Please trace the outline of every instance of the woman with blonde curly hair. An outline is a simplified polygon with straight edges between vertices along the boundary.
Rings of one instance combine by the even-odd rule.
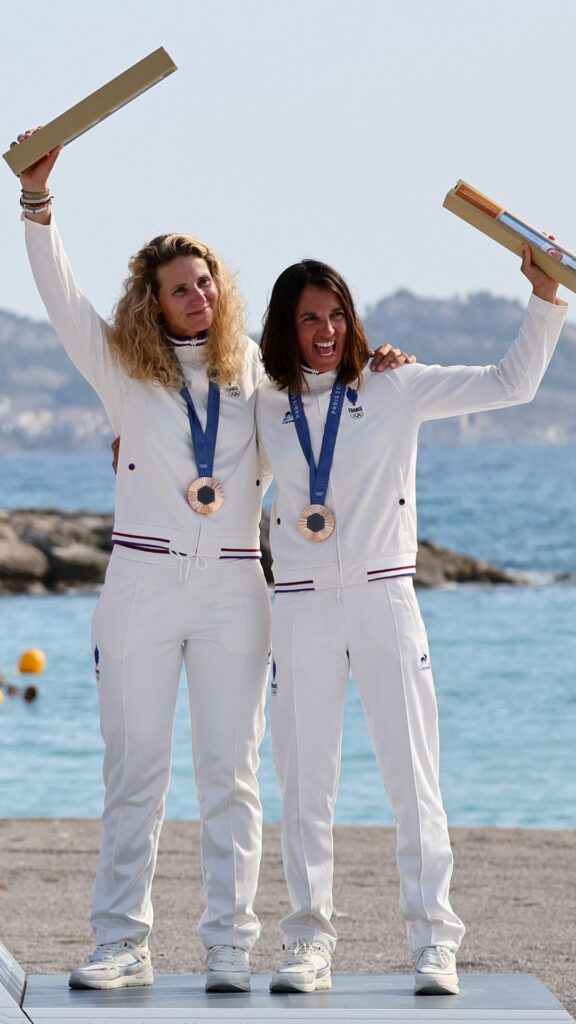
[[[21,174],[26,241],[36,283],[54,327],[73,362],[98,393],[121,442],[117,476],[113,552],[93,621],[92,644],[104,745],[105,800],[100,857],[91,920],[96,938],[96,951],[70,976],[71,987],[108,988],[152,984],[153,974],[148,942],[153,916],[150,894],[170,774],[173,718],[182,665],[186,668],[192,719],[194,764],[202,826],[201,846],[206,905],[198,930],[207,952],[207,991],[247,990],[250,985],[248,954],[260,931],[253,907],[261,849],[261,808],[257,784],[258,750],[264,731],[264,700],[269,658],[269,598],[260,563],[259,523],[264,485],[255,436],[255,392],[262,375],[258,346],[243,334],[242,304],[231,275],[210,248],[188,235],[168,234],[153,239],[130,260],[130,274],[110,325],[100,318],[76,284],[53,220],[47,183],[58,149]]]
[[[177,234],[166,234],[153,239],[129,260],[130,277],[125,281],[123,297],[118,301],[108,341],[129,377],[172,388],[180,387],[181,370],[174,358],[174,345],[167,343],[164,318],[158,303],[159,282],[157,272],[158,268],[180,257],[193,257],[204,261],[217,290],[218,300],[213,309],[210,327],[210,341],[206,351],[206,374],[221,386],[243,374],[244,362],[243,347],[237,343],[244,331],[243,306],[233,278],[225,266],[205,244],[189,235]]]

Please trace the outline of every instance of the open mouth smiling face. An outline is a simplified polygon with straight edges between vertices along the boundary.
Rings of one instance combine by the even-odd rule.
[[[312,285],[307,285],[301,293],[295,313],[295,323],[300,359],[303,364],[318,372],[325,372],[337,368],[341,362],[347,338],[347,324],[345,312],[338,296],[335,292]]]

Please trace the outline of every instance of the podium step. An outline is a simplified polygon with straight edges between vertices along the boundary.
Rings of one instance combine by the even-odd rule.
[[[164,1024],[263,1024],[321,1022],[353,1024],[368,1021],[378,1021],[395,1024],[417,1021],[421,1024],[485,1024],[496,1021],[518,1024],[568,1024],[573,1020],[562,1005],[533,974],[464,974],[460,975],[461,993],[457,996],[413,996],[413,975],[334,975],[332,990],[315,994],[294,994],[272,995],[268,992],[269,976],[253,975],[252,992],[245,994],[205,995],[203,974],[179,975],[157,975],[154,986],[110,991],[69,990],[66,975],[29,976],[21,1009],[33,1024],[90,1024],[97,1021],[112,1024],[160,1022]],[[0,1024],[26,1018],[8,1017],[0,1001]]]

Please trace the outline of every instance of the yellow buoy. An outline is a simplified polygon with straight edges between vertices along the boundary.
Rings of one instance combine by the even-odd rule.
[[[21,673],[34,674],[42,673],[46,664],[46,657],[43,651],[39,649],[31,649],[22,653],[18,664],[18,668]]]

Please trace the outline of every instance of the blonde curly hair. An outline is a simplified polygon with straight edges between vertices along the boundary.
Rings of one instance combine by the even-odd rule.
[[[195,256],[205,260],[218,291],[218,297],[207,343],[207,376],[220,385],[237,380],[244,368],[244,316],[243,305],[232,275],[212,250],[193,236],[182,234],[164,234],[153,239],[129,260],[130,275],[124,283],[123,293],[115,308],[110,328],[109,343],[114,354],[129,376],[159,386],[179,389],[182,384],[182,375],[173,347],[166,339],[157,298],[158,290],[157,267],[181,256]]]

